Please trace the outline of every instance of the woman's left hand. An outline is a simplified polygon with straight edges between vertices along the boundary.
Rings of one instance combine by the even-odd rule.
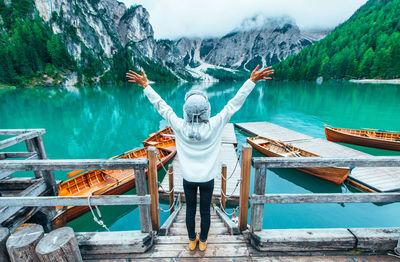
[[[147,78],[143,70],[141,71],[142,75],[140,75],[131,70],[130,69],[128,73],[126,73],[126,77],[130,79],[128,82],[133,82],[137,83],[143,87],[144,88],[148,87]]]
[[[274,70],[270,68],[272,68],[273,67],[268,67],[259,71],[258,72],[259,66],[258,64],[257,66],[253,71],[249,79],[255,83],[258,81],[263,80],[268,80],[272,78],[270,77],[267,76],[274,74]]]

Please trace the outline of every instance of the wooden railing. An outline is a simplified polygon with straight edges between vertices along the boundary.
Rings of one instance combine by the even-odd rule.
[[[117,159],[109,160],[77,159],[75,160],[4,160],[0,161],[0,172],[4,172],[27,171],[31,170],[39,172],[43,171],[66,170],[93,170],[134,169],[135,173],[135,179],[137,196],[133,196],[123,195],[91,196],[90,201],[90,205],[139,205],[139,211],[141,227],[141,232],[146,233],[152,231],[152,221],[150,213],[151,198],[147,191],[145,170],[149,165],[148,159]],[[68,197],[54,196],[42,196],[38,197],[0,197],[0,206],[29,206],[33,207],[56,206],[88,206],[88,197],[76,197],[72,196]],[[154,167],[148,169],[155,171]],[[152,166],[156,164],[153,160]]]
[[[27,160],[38,159],[47,159],[47,155],[45,149],[42,137],[45,133],[45,129],[0,129],[0,136],[14,136],[0,141],[0,151],[6,148],[20,143],[25,142],[28,152],[0,152],[0,161],[9,158],[26,158]],[[45,182],[50,195],[58,195],[58,190],[54,176],[53,171],[51,170],[43,170],[41,171],[35,171],[35,178],[43,178]],[[6,178],[11,175],[15,171],[0,171],[0,179]]]
[[[319,167],[344,167],[348,166],[355,167],[400,167],[400,157],[396,156],[377,156],[375,157],[353,158],[330,158],[308,157],[284,158],[270,158],[260,157],[252,159],[252,165],[255,169],[254,193],[251,197],[251,210],[250,227],[252,232],[261,231],[263,220],[264,204],[278,204],[301,203],[366,203],[370,202],[375,203],[385,203],[400,202],[400,193],[340,193],[312,194],[265,194],[267,173],[267,168],[296,168]],[[247,213],[247,209],[243,211]]]

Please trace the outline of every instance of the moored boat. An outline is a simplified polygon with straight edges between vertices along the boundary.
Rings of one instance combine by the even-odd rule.
[[[59,185],[59,196],[78,196],[101,195],[120,195],[134,188],[135,186],[135,176],[133,168],[126,170],[94,170],[84,171],[73,176],[73,177]],[[53,227],[56,228],[63,226],[68,222],[77,218],[90,210],[88,206],[70,206],[66,207],[55,207],[59,210],[57,215],[53,220]],[[159,143],[156,148],[157,160],[157,168],[158,170],[170,160],[176,153],[175,140],[169,140],[164,142]],[[146,158],[146,147],[129,151],[115,157],[113,159],[135,159]]]
[[[269,157],[320,157],[320,155],[315,154],[311,152],[305,150],[280,141],[275,140],[259,136],[254,137],[248,137],[247,142],[255,149],[261,153]],[[304,172],[321,178],[337,184],[340,184],[344,182],[348,176],[350,172],[350,168],[338,168],[323,167],[319,168],[296,168],[299,170]]]
[[[380,130],[367,130],[352,129],[342,128],[328,127],[324,125],[325,132],[327,140],[334,142],[338,142],[351,144],[364,146],[377,148],[391,150],[400,151],[400,133],[393,132]]]
[[[143,145],[146,147],[147,146],[157,146],[158,143],[176,139],[175,138],[171,127],[169,126],[157,132],[150,135],[150,137],[143,141]]]

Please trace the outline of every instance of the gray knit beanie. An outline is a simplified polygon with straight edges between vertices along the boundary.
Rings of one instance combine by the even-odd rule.
[[[210,116],[211,107],[206,94],[204,91],[196,89],[189,91],[185,96],[185,103],[183,108],[185,121],[191,123],[200,123],[209,120]]]
[[[199,131],[199,124],[203,123],[208,121],[210,117],[210,111],[211,107],[207,96],[205,92],[200,90],[195,89],[188,92],[185,96],[185,103],[183,107],[185,124],[184,131],[190,140],[199,141],[203,139]]]

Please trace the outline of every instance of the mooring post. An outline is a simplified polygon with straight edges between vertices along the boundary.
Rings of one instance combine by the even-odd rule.
[[[242,232],[247,229],[248,212],[249,200],[249,188],[250,184],[251,166],[252,147],[248,144],[243,144],[242,149],[241,173],[240,195],[239,202],[240,207],[239,214],[239,228]]]
[[[226,186],[227,170],[227,166],[226,164],[222,164],[222,168],[221,175],[222,176],[221,183],[221,205],[224,211],[225,209],[226,211],[226,197],[225,199],[226,193]]]
[[[74,232],[72,228],[68,227],[63,227],[50,232],[44,236],[38,243],[35,249],[37,256],[41,262],[65,261],[66,262],[81,262],[83,261],[76,237]]]
[[[169,188],[169,196],[170,212],[170,216],[174,211],[174,185],[173,170],[173,166],[171,163],[168,168]]]
[[[152,226],[153,230],[158,231],[160,227],[159,203],[159,198],[157,180],[158,182],[157,175],[157,171],[156,148],[154,147],[149,147],[147,150],[147,157],[149,161],[148,173],[148,177],[149,191],[151,198],[151,214]]]
[[[254,195],[259,195],[263,196],[265,195],[266,187],[266,183],[267,169],[265,165],[261,165],[261,166],[255,168]],[[262,230],[264,204],[259,204],[251,203],[251,216],[250,223],[251,231],[253,232]]]
[[[25,261],[39,261],[38,257],[35,251],[37,245],[44,235],[44,231],[41,225],[32,224],[24,227],[17,231],[12,234],[7,240],[6,245],[7,250],[10,257],[10,261],[14,262]]]
[[[150,211],[150,206],[148,205],[139,205],[139,212],[141,227],[141,232],[144,233],[148,233],[152,231],[152,225]],[[147,189],[145,172],[144,167],[143,168],[135,169],[135,177],[136,191],[138,196],[145,196],[147,193]]]

